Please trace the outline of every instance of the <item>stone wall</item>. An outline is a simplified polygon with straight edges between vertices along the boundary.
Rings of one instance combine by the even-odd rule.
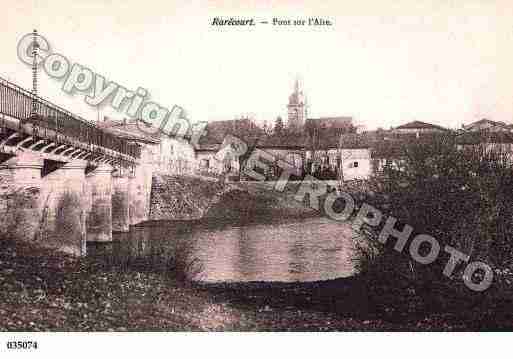
[[[39,200],[41,192],[41,176],[40,174],[43,163],[39,156],[32,155],[31,153],[23,153],[16,157],[11,158],[2,163],[0,167],[0,235],[4,238],[31,240],[36,238],[40,220],[40,210],[41,204]]]
[[[223,194],[233,189],[231,185],[226,185],[220,182],[193,176],[175,176],[157,174],[153,175],[150,211],[150,220],[190,220],[202,218],[211,206],[218,201]]]

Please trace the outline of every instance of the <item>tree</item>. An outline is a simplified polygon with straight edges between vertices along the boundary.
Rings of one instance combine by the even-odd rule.
[[[274,134],[280,136],[278,135],[282,135],[284,132],[284,124],[282,119],[281,116],[278,116],[275,122],[274,127]]]

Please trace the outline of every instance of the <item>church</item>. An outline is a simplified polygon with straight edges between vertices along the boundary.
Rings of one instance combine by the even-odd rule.
[[[353,118],[348,116],[324,117],[313,118],[308,116],[308,105],[306,96],[301,86],[299,79],[296,79],[292,94],[288,97],[286,130],[261,139],[257,147],[294,165],[297,170],[296,176],[302,176],[305,171],[312,173],[330,172],[333,178],[338,178],[343,169],[345,179],[367,178],[370,162],[370,157],[367,144],[360,141],[356,141],[356,137],[361,138],[356,133],[356,128],[353,124]],[[343,137],[345,143],[340,143]]]
[[[288,117],[287,126],[290,131],[295,133],[309,131],[315,129],[334,129],[338,134],[343,133],[351,133],[356,132],[356,128],[354,127],[352,117],[346,116],[331,117],[309,118],[308,115],[308,106],[306,96],[301,88],[299,79],[296,79],[293,93],[289,96],[289,100],[287,105],[288,113]]]
[[[299,132],[303,130],[307,116],[307,104],[306,97],[300,87],[298,78],[295,82],[294,92],[289,96],[289,101],[287,106],[288,112],[288,118],[287,125],[288,129],[294,132]]]

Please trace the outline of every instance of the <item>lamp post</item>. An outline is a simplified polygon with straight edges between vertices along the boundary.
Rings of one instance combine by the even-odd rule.
[[[33,32],[32,57],[33,55],[32,72],[32,92],[33,96],[32,103],[32,110],[31,117],[35,119],[37,112],[37,102],[36,98],[37,94],[37,57],[39,46],[37,39],[38,34],[36,29],[34,29]]]

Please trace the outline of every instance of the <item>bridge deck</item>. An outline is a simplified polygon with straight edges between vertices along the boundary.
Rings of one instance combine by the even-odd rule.
[[[45,148],[50,143],[63,146],[61,153],[70,151],[82,154],[87,153],[96,158],[102,158],[113,163],[134,165],[140,157],[140,149],[139,145],[105,132],[94,124],[14,84],[0,77],[0,128],[1,132],[0,145],[8,152],[14,151],[9,146],[9,142],[16,143],[17,148],[21,142],[25,142],[20,146],[29,146],[35,149]],[[37,142],[41,147],[33,147]],[[76,151],[71,150],[76,147]]]

